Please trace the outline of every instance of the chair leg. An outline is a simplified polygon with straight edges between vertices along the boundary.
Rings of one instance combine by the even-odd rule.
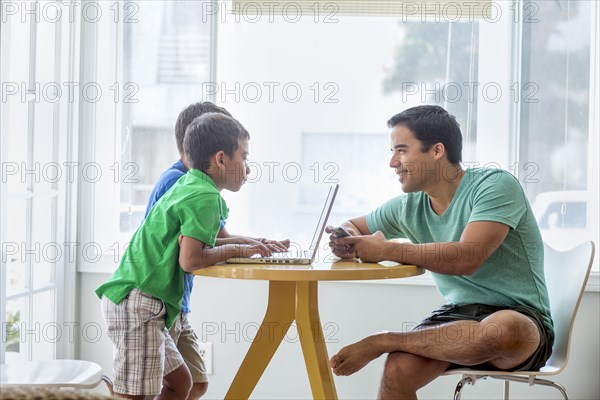
[[[473,378],[469,376],[464,376],[457,384],[455,390],[453,399],[456,400],[460,400],[463,387],[467,384],[472,384],[473,386],[474,382]]]
[[[104,375],[102,377],[102,381],[106,382],[104,383],[106,384],[111,396],[114,396],[113,386],[113,382],[112,381],[108,376]]]
[[[564,400],[568,400],[568,395],[565,388],[561,385],[553,381],[548,380],[544,379],[536,378],[531,381],[526,377],[512,376],[499,375],[497,376],[488,376],[491,378],[503,380],[506,382],[505,388],[507,388],[508,381],[513,381],[517,382],[528,383],[530,386],[535,385],[540,385],[552,387],[559,391],[562,395]]]
[[[509,387],[510,381],[528,383],[530,386],[537,385],[552,387],[559,391],[562,395],[564,400],[569,400],[566,390],[562,385],[553,381],[537,378],[531,380],[531,379],[527,377],[506,375],[493,375],[495,376],[487,375],[479,376],[463,375],[463,377],[456,386],[453,399],[456,400],[460,400],[463,387],[467,384],[474,385],[478,379],[492,378],[504,381],[504,400],[509,400]]]

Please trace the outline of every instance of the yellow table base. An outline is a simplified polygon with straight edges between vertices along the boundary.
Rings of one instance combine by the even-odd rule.
[[[329,362],[318,311],[318,281],[347,281],[402,278],[423,274],[424,270],[420,267],[389,262],[375,263],[364,263],[353,260],[341,260],[335,263],[327,262],[326,258],[311,265],[247,264],[220,264],[195,271],[196,275],[221,278],[265,280],[269,280],[269,297],[265,317],[225,397],[227,399],[248,399],[294,320],[297,327],[313,396],[316,399],[337,399],[333,376],[329,366]]]
[[[314,399],[337,399],[336,392],[318,311],[318,281],[270,281],[268,303],[266,314],[254,340],[249,349],[224,399],[248,399],[287,332],[293,321],[295,320],[313,396]]]

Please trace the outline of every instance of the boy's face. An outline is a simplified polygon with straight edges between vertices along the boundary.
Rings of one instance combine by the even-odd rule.
[[[226,189],[235,192],[237,192],[245,182],[250,171],[249,167],[247,165],[247,160],[249,153],[248,148],[248,139],[240,139],[238,142],[238,146],[232,157],[230,157],[226,154],[224,154],[220,177],[221,185],[219,185],[222,189]]]

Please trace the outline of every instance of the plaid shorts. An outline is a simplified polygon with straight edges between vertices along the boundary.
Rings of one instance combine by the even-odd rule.
[[[114,346],[113,356],[114,392],[129,395],[155,395],[161,392],[163,376],[167,375],[185,363],[177,349],[165,326],[165,320],[166,308],[161,301],[134,288],[120,304],[115,304],[103,295],[101,302],[103,316],[108,326],[108,335]]]

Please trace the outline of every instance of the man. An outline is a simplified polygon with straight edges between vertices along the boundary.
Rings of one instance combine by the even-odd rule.
[[[462,134],[454,117],[438,106],[419,106],[407,110],[390,118],[392,156],[389,164],[397,173],[404,195],[392,199],[368,215],[352,219],[341,225],[352,235],[344,238],[330,237],[333,253],[342,258],[356,257],[368,263],[386,260],[419,265],[432,273],[437,287],[448,303],[421,322],[413,331],[377,333],[340,350],[330,361],[335,375],[350,375],[384,353],[388,353],[378,396],[383,399],[416,399],[416,392],[451,367],[459,365],[504,370],[530,370],[543,366],[551,353],[553,333],[543,269],[543,244],[532,210],[518,181],[506,171],[475,168],[464,170],[461,166]],[[400,243],[388,239],[409,238],[411,243]]]

